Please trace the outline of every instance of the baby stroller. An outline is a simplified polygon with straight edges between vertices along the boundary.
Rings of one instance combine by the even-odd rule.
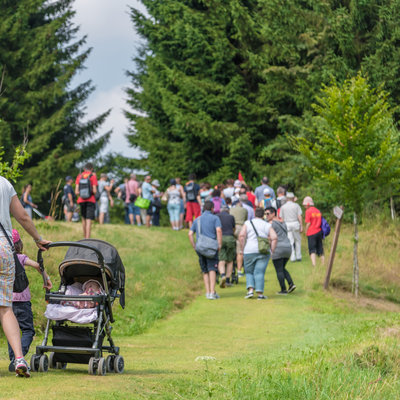
[[[123,309],[125,305],[125,270],[117,251],[113,246],[106,242],[94,239],[87,239],[74,242],[56,242],[49,244],[48,248],[65,246],[69,247],[63,260],[59,266],[59,273],[61,280],[58,292],[47,292],[44,299],[49,303],[45,313],[53,305],[62,309],[63,302],[72,302],[83,301],[94,302],[95,308],[85,311],[94,311],[93,321],[83,326],[69,320],[60,318],[55,319],[47,318],[44,340],[41,345],[36,347],[36,353],[32,356],[30,364],[32,371],[47,372],[48,368],[65,369],[68,363],[87,364],[89,374],[104,375],[108,372],[122,373],[124,369],[124,358],[119,354],[120,348],[116,347],[111,336],[112,326],[114,319],[112,309],[115,299],[119,297],[119,303]],[[72,296],[67,294],[69,286],[77,282],[83,282],[88,280],[95,280],[101,284],[104,290],[101,294]],[[42,271],[44,271],[44,264],[41,250],[38,250],[38,262]],[[103,345],[103,341],[106,336],[110,346]],[[52,333],[52,345],[48,344],[50,332]],[[110,353],[105,359],[104,352]],[[45,353],[50,351],[49,358]]]

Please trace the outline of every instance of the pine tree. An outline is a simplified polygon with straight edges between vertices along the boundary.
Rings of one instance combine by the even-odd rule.
[[[24,163],[22,183],[33,182],[35,189],[35,202],[47,200],[52,189],[62,179],[76,171],[75,165],[76,161],[94,157],[107,142],[110,132],[97,138],[96,133],[108,114],[108,111],[88,122],[83,123],[85,101],[93,90],[90,80],[73,88],[69,87],[73,76],[81,69],[91,50],[79,51],[85,43],[85,37],[77,40],[78,28],[71,23],[74,13],[71,7],[73,0],[61,0],[49,2],[44,0],[25,0],[17,1],[5,0],[0,3],[0,12],[2,19],[0,26],[0,68],[4,74],[3,90],[0,100],[0,144],[6,151],[4,156],[6,161],[10,161],[14,153],[14,149],[23,142],[25,135],[28,139],[27,150],[31,157]]]
[[[257,1],[186,1],[170,0],[159,2],[144,0],[143,4],[147,7],[149,18],[132,8],[132,19],[137,30],[146,41],[141,54],[136,60],[136,71],[131,73],[133,86],[128,91],[130,107],[135,111],[125,113],[132,123],[130,139],[131,143],[147,152],[147,168],[158,176],[166,177],[195,172],[202,178],[212,174],[220,179],[241,170],[248,175],[253,174],[251,161],[257,154],[258,148],[271,134],[267,107],[258,101],[259,71],[258,65],[262,42],[258,39]]]

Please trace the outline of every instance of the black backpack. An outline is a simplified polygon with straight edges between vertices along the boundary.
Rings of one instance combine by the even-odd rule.
[[[194,201],[196,200],[195,187],[195,183],[193,182],[191,182],[185,186],[185,190],[187,199],[189,201]]]
[[[92,186],[90,180],[90,179],[92,176],[92,174],[90,174],[90,175],[85,178],[86,177],[81,176],[81,178],[79,181],[79,194],[82,199],[88,199],[93,195]]]

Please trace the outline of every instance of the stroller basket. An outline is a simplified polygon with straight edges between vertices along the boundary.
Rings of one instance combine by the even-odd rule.
[[[79,348],[92,348],[95,341],[95,335],[89,327],[54,326],[52,328],[53,333],[52,346],[57,346]],[[55,352],[54,356],[55,362],[87,364],[92,354],[80,354]],[[99,336],[98,346],[102,347],[104,337],[104,333]]]

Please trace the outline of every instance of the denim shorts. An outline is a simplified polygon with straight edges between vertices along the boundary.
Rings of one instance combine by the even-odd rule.
[[[128,209],[128,213],[131,214],[136,215],[134,216],[139,215],[140,217],[140,208],[134,205],[134,203],[127,203]]]
[[[211,258],[208,258],[198,253],[197,253],[199,258],[199,262],[202,273],[205,274],[211,271],[215,271],[215,273],[218,269],[218,264],[219,260],[218,257],[218,253],[216,253],[215,257]]]

